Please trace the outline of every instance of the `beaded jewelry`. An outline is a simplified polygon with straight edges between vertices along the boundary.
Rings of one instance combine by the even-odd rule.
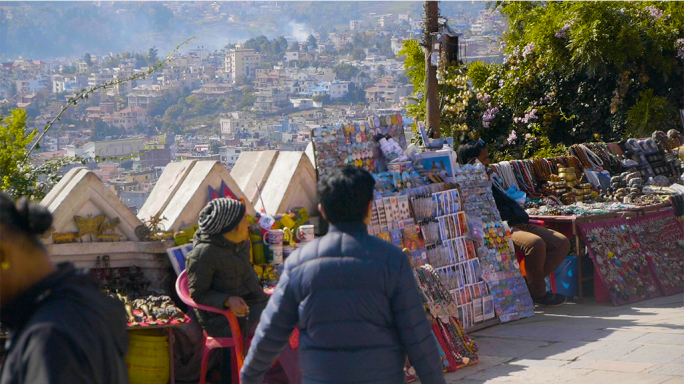
[[[549,181],[551,178],[552,170],[550,165],[545,159],[541,159],[537,158],[538,159],[533,159],[532,164],[532,168],[535,176],[537,180],[544,181]]]
[[[519,187],[517,180],[512,167],[511,162],[505,161],[499,163],[499,170],[498,174],[503,180],[503,186],[505,190],[513,186]]]
[[[603,160],[584,144],[580,144],[576,146],[579,150],[584,152],[583,156],[588,161],[589,167],[584,168],[590,168],[594,169],[599,170],[603,169],[603,164],[604,166]]]

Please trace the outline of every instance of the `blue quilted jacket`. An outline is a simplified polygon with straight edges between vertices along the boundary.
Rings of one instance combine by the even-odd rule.
[[[407,355],[423,384],[445,383],[437,342],[433,336],[407,256],[397,247],[381,239],[368,235],[366,226],[360,223],[344,223],[330,227],[328,235],[315,240],[293,253],[287,260],[276,290],[262,315],[241,374],[242,384],[259,384],[266,371],[286,345],[292,332],[297,325],[300,329],[299,356],[304,383],[405,383],[405,377],[403,369]]]

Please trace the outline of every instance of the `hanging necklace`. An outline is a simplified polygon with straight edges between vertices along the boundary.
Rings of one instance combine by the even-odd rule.
[[[500,177],[504,180],[503,186],[506,190],[512,186],[519,187],[514,173],[510,162],[504,161],[499,163],[500,170],[501,172]]]

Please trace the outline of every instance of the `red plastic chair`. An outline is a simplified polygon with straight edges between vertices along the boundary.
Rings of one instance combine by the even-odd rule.
[[[211,312],[223,314],[228,320],[233,337],[227,338],[215,338],[207,335],[206,331],[203,331],[203,346],[202,350],[200,380],[198,384],[206,384],[206,378],[209,354],[212,349],[228,347],[232,349],[231,353],[232,369],[232,382],[239,384],[241,379],[239,374],[244,362],[244,345],[240,327],[236,316],[229,310],[223,310],[195,303],[190,296],[188,284],[187,270],[184,270],[178,277],[176,284],[176,290],[181,300],[188,306]]]
[[[515,251],[517,261],[519,262],[521,272],[522,272],[523,276],[526,276],[525,263],[525,254],[521,250],[517,249]],[[553,272],[549,275],[551,288],[553,293],[556,293],[555,272]],[[529,224],[545,227],[545,223],[543,221],[535,220],[529,220]]]

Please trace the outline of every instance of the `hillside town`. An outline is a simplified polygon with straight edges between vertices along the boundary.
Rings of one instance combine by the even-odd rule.
[[[684,1],[622,2],[428,1],[92,1],[0,2],[0,384],[49,383],[175,384],[358,383],[682,384],[684,366]]]
[[[29,127],[40,128],[53,120],[66,102],[81,90],[99,86],[110,81],[122,81],[115,86],[99,90],[84,103],[68,110],[43,138],[33,159],[35,163],[66,156],[98,160],[88,164],[119,196],[130,208],[137,209],[143,205],[158,177],[169,162],[187,160],[220,160],[230,171],[242,152],[270,149],[303,151],[310,141],[312,129],[350,119],[362,120],[371,114],[402,112],[411,101],[412,87],[406,79],[402,56],[398,56],[404,40],[419,35],[422,16],[418,14],[370,14],[362,19],[350,21],[347,30],[324,34],[313,31],[301,42],[291,35],[270,40],[262,36],[236,45],[227,43],[225,49],[213,51],[199,47],[180,50],[160,69],[149,76],[131,81],[123,81],[146,70],[164,55],[155,48],[144,54],[121,53],[101,56],[86,54],[82,57],[64,57],[49,61],[20,57],[0,63],[0,107],[4,111],[17,107],[27,109]],[[478,17],[455,15],[453,29],[467,36],[461,40],[459,50],[476,59],[501,60],[501,54],[494,42],[505,26],[499,15],[482,11]],[[225,3],[168,3],[174,14],[197,18],[225,18]],[[249,7],[239,10],[246,14],[279,12],[277,3],[256,8]],[[4,11],[4,18],[13,18],[11,11]]]

